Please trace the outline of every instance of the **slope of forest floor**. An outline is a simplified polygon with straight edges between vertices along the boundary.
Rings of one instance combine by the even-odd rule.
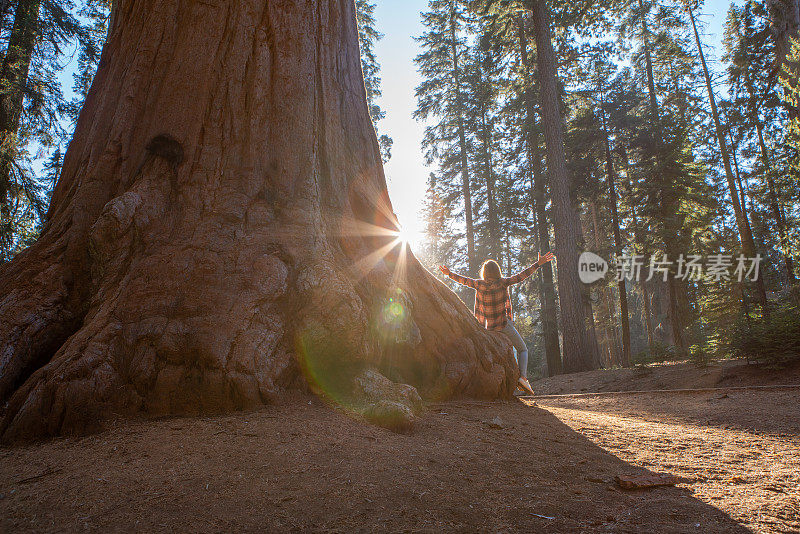
[[[682,394],[682,405],[669,397],[625,396],[624,402],[606,404],[585,399],[497,402],[460,401],[433,405],[411,435],[399,435],[362,423],[312,397],[296,396],[258,411],[227,416],[123,422],[100,434],[81,438],[65,438],[23,447],[0,448],[0,532],[117,531],[281,531],[348,532],[396,531],[569,532],[782,532],[800,529],[797,489],[800,470],[800,403],[796,392],[761,390],[728,394]],[[613,482],[616,475],[669,472],[682,477],[678,486],[625,492]],[[781,412],[784,417],[768,419],[765,414]]]
[[[800,361],[779,366],[773,365],[751,364],[743,360],[720,360],[703,367],[687,362],[671,362],[621,369],[606,369],[568,374],[536,380],[531,384],[538,395],[669,389],[696,389],[751,386],[778,385],[800,385]]]

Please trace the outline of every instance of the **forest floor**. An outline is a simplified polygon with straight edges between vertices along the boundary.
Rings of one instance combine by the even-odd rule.
[[[571,394],[576,393],[671,389],[691,389],[777,385],[800,385],[800,361],[778,367],[779,366],[749,364],[743,360],[720,360],[701,367],[689,362],[670,362],[622,369],[600,370],[560,375],[531,382],[537,395],[548,394]]]
[[[635,394],[514,400],[510,402],[459,401],[432,405],[411,435],[396,434],[365,424],[315,398],[297,395],[257,411],[224,416],[120,422],[103,433],[81,438],[64,438],[27,446],[0,448],[0,532],[117,531],[268,531],[369,532],[376,531],[589,532],[800,532],[800,389]],[[678,485],[631,491],[614,484],[614,476],[669,472],[681,478]]]

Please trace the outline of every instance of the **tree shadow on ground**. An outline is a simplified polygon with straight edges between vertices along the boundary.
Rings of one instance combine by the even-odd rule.
[[[377,531],[564,532],[750,532],[722,511],[699,500],[685,487],[666,487],[630,492],[619,490],[612,482],[614,475],[645,473],[598,446],[547,411],[515,402],[453,402],[434,405],[410,435],[400,435],[367,425],[310,397],[298,397],[284,404],[230,416],[127,422],[98,435],[0,450],[0,530],[20,532],[53,528],[170,531]],[[498,417],[500,425],[487,424]]]

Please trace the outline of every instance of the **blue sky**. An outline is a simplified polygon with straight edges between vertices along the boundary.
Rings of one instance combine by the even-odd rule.
[[[419,242],[421,238],[422,225],[419,215],[426,187],[426,179],[431,170],[425,167],[421,146],[424,126],[414,121],[412,115],[416,107],[414,91],[420,80],[413,61],[420,50],[413,38],[422,34],[423,28],[420,21],[420,13],[427,10],[427,0],[377,0],[375,15],[378,29],[385,36],[376,46],[376,53],[381,65],[382,88],[383,94],[379,103],[387,115],[379,124],[379,130],[393,138],[392,158],[385,168],[390,196],[395,210],[412,244]],[[723,26],[730,0],[712,0],[706,2],[698,19],[705,25],[705,51],[710,68],[717,68],[716,60],[721,56],[722,50],[721,42]]]

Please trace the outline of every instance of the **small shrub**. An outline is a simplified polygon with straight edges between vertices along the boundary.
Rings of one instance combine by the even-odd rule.
[[[773,363],[780,363],[792,360],[800,359],[800,310],[792,306],[786,306],[775,310],[768,317],[749,322],[742,320],[732,335],[731,342],[731,350],[735,355],[752,360]]]
[[[678,359],[678,352],[676,346],[668,345],[658,342],[654,342],[652,346],[647,350],[641,351],[632,356],[632,362],[635,366],[642,365],[646,365],[668,361],[674,361]]]
[[[691,345],[689,353],[690,359],[692,363],[699,367],[704,367],[708,366],[712,359],[712,355],[701,345]]]
[[[678,353],[677,348],[673,345],[668,345],[657,342],[653,344],[650,350],[651,361],[656,362],[672,361],[676,359]]]

